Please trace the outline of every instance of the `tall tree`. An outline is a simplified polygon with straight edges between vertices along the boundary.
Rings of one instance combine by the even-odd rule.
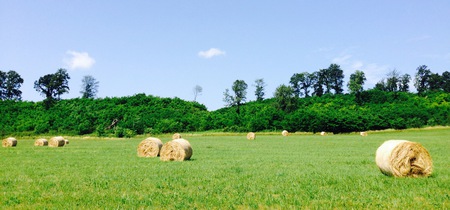
[[[248,85],[242,80],[237,80],[233,83],[232,87],[233,93],[234,91],[234,96],[230,95],[228,88],[224,93],[224,100],[227,104],[228,106],[232,106],[236,105],[237,107],[237,111],[239,114],[241,104],[245,102],[247,92],[246,92]]]
[[[203,89],[202,88],[200,85],[196,85],[193,89],[194,95],[194,101],[196,101],[197,96],[201,94]]]
[[[314,88],[313,96],[317,96],[319,97],[323,95],[324,93],[324,91],[323,86],[325,82],[324,83],[324,78],[323,73],[325,73],[321,70],[319,71],[313,73],[313,74],[316,79],[316,81],[317,82],[313,83],[313,90]]]
[[[450,72],[448,71],[446,71],[442,73],[442,87],[443,91],[448,92],[450,92]]]
[[[44,101],[48,109],[52,103],[56,100],[60,100],[60,96],[65,93],[69,92],[68,80],[70,79],[69,75],[65,69],[58,69],[58,71],[54,74],[49,74],[45,75],[38,80],[34,82],[34,87],[38,93],[40,93],[47,98]]]
[[[398,85],[400,81],[400,72],[395,69],[394,69],[389,72],[388,72],[386,80],[386,90],[389,92],[397,92],[398,90]]]
[[[328,82],[329,82],[331,89],[333,89],[335,94],[342,94],[343,92],[343,86],[344,80],[343,82],[344,76],[343,71],[338,64],[331,64],[327,70],[327,72],[329,80]],[[331,91],[327,91],[328,93]]]
[[[350,75],[350,79],[347,85],[349,92],[353,94],[357,94],[363,91],[364,90],[363,86],[366,80],[365,74],[363,71],[357,70],[352,74]]]
[[[99,83],[94,77],[90,75],[87,75],[83,77],[82,82],[82,87],[80,93],[82,94],[82,98],[95,98],[98,91]]]
[[[438,73],[431,73],[429,77],[428,83],[429,85],[429,90],[432,91],[438,91],[442,89],[443,79]]]
[[[4,99],[9,100],[21,100],[21,96],[22,92],[21,93],[20,88],[24,81],[18,73],[12,70],[11,70],[7,72],[0,71],[0,100]]]
[[[411,79],[411,76],[409,74],[405,74],[400,77],[399,91],[404,92],[408,92],[409,90],[409,83]]]
[[[262,101],[264,98],[265,92],[264,94],[264,89],[266,85],[263,79],[261,78],[262,79],[257,79],[256,78],[255,83],[254,85],[256,89],[255,88],[255,92],[256,100],[258,101]]]
[[[292,89],[293,87],[294,94],[297,98],[303,95],[306,97],[309,97],[310,88],[317,82],[317,78],[315,73],[309,74],[311,73],[305,72],[301,72],[303,73],[296,73],[291,77],[290,82]]]
[[[422,65],[418,67],[417,70],[414,81],[414,86],[416,87],[418,94],[421,94],[425,92],[429,89],[429,78],[431,74],[431,72],[426,65]]]
[[[288,112],[294,111],[296,108],[296,97],[294,93],[294,89],[291,86],[281,85],[280,86],[276,88],[274,95],[274,96],[278,109]]]

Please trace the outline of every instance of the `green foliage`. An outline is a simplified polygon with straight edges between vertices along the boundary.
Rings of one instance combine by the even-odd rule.
[[[189,102],[176,98],[163,98],[142,94],[138,94],[129,97],[94,99],[78,98],[58,101],[47,110],[42,102],[0,101],[0,132],[1,136],[12,135],[37,135],[48,134],[71,135],[86,135],[128,137],[147,134],[154,135],[164,133],[187,132],[194,132],[212,130],[230,132],[236,132],[286,130],[290,131],[347,133],[357,131],[389,129],[421,128],[425,126],[450,125],[450,93],[442,92],[430,92],[420,96],[416,94],[404,92],[387,92],[375,89],[364,91],[358,94],[326,94],[321,97],[296,98],[290,86],[281,86],[274,98],[257,101],[247,102],[239,107],[235,106],[225,108],[214,111],[207,111],[205,106],[195,102]]]

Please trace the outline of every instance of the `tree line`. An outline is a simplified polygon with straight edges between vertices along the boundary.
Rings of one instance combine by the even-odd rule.
[[[305,72],[293,74],[288,85],[283,84],[277,87],[273,97],[265,99],[265,83],[262,78],[254,82],[256,100],[247,102],[246,98],[248,85],[242,80],[236,80],[233,84],[231,90],[225,89],[224,100],[228,106],[215,111],[208,111],[205,106],[194,101],[185,101],[178,98],[164,98],[142,94],[127,97],[95,98],[98,82],[93,77],[85,77],[83,82],[82,97],[73,99],[61,100],[59,96],[69,90],[67,81],[71,78],[64,69],[60,69],[54,74],[46,75],[35,81],[35,89],[46,98],[41,102],[22,102],[20,88],[23,81],[15,71],[4,72],[0,71],[0,115],[1,136],[13,134],[24,135],[60,134],[75,135],[94,134],[100,136],[130,137],[139,134],[153,134],[179,132],[193,132],[214,130],[228,132],[265,131],[283,130],[313,132],[324,131],[338,133],[392,128],[400,129],[450,124],[450,75],[447,71],[440,75],[432,72],[424,65],[418,67],[413,81],[418,93],[410,93],[408,84],[412,78],[408,75],[402,75],[396,70],[392,71],[371,89],[364,90],[363,86],[366,79],[363,71],[355,71],[347,84],[348,92],[344,94],[344,75],[339,65],[332,64],[327,68],[311,73]],[[201,87],[194,87],[194,94],[201,93]]]

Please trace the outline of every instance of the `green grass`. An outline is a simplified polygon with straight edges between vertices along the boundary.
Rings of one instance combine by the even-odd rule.
[[[345,209],[450,209],[450,203],[450,128],[400,131],[372,132],[366,138],[355,134],[322,136],[316,135],[294,135],[287,137],[257,134],[257,139],[253,141],[246,140],[245,134],[233,136],[225,135],[184,135],[190,142],[193,148],[193,155],[191,161],[179,162],[163,162],[156,158],[138,158],[136,152],[137,146],[144,137],[120,140],[85,139],[79,137],[68,138],[71,144],[61,148],[33,147],[34,139],[20,139],[16,148],[0,148],[1,166],[0,188],[2,193],[0,197],[0,206],[4,209],[176,209],[328,209],[332,208]],[[383,175],[378,169],[375,163],[375,151],[382,142],[389,139],[404,139],[419,142],[431,153],[434,163],[434,174],[428,178],[394,178]],[[161,140],[166,143],[170,136],[160,136]]]

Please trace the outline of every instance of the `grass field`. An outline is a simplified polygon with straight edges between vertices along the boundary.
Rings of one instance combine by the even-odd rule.
[[[193,151],[192,160],[183,162],[163,162],[156,158],[139,158],[136,151],[138,143],[146,137],[119,140],[89,139],[78,137],[68,137],[70,144],[62,148],[33,147],[34,139],[18,139],[18,145],[14,148],[0,148],[1,165],[0,172],[0,186],[1,190],[0,203],[2,209],[328,209],[332,208],[345,209],[450,209],[450,128],[441,128],[399,131],[370,132],[367,138],[354,134],[319,136],[321,135],[293,135],[289,136],[257,134],[256,140],[246,140],[246,134],[236,135],[195,135],[183,134],[185,138],[190,141]],[[383,175],[378,169],[375,163],[375,150],[387,139],[404,139],[419,142],[430,152],[434,163],[434,174],[428,178],[394,178]],[[164,142],[170,141],[170,136],[158,136]]]

